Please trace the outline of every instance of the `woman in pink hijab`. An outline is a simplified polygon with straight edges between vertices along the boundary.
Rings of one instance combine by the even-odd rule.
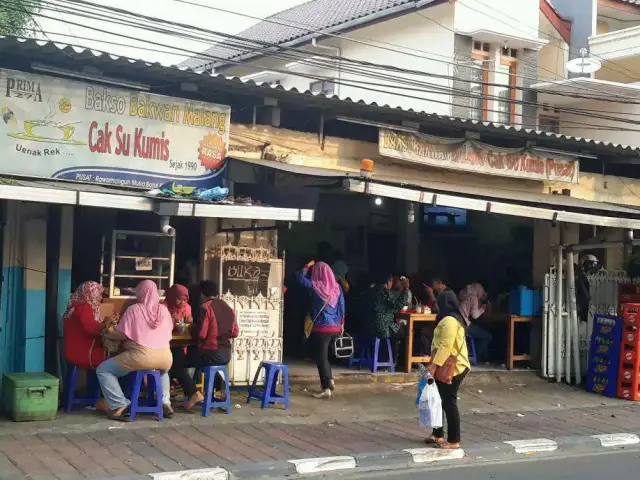
[[[322,391],[314,395],[316,398],[327,399],[332,398],[335,385],[328,356],[329,347],[333,338],[343,332],[345,307],[343,293],[330,266],[323,262],[316,263],[312,261],[308,263],[298,275],[301,285],[309,291],[312,299],[310,316],[314,323],[312,332],[309,338],[312,347],[313,355],[317,365],[321,382]]]
[[[173,413],[170,403],[170,381],[167,373],[172,364],[172,356],[169,345],[174,325],[167,307],[161,304],[156,284],[148,279],[139,283],[136,288],[137,303],[127,308],[115,332],[105,335],[110,339],[122,342],[125,351],[99,365],[96,371],[101,388],[109,409],[109,417],[114,420],[127,421],[130,402],[124,395],[117,379],[133,371],[156,369],[162,371],[162,393],[165,416],[171,417]]]

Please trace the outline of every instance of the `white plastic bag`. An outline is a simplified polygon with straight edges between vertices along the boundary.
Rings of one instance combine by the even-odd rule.
[[[424,384],[418,400],[419,424],[421,428],[439,428],[443,426],[441,400],[435,381],[432,376],[427,374]]]

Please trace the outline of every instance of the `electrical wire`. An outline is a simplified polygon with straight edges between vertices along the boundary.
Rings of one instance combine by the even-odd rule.
[[[421,58],[457,66],[457,63],[445,61],[423,56],[407,53],[407,51],[411,51],[441,56],[441,57],[454,60],[452,57],[422,50],[399,45],[387,42],[369,39],[358,39],[344,35],[336,34],[328,32],[324,29],[313,32],[309,32],[307,35],[314,33],[348,41],[405,55],[410,55],[417,58]],[[197,6],[207,9],[235,15],[281,26],[286,26],[308,32],[311,27],[310,25],[299,22],[275,20],[274,16],[263,18],[243,13],[236,12],[221,8],[202,4],[193,1],[185,0],[173,0],[174,2]],[[538,82],[546,80],[556,80],[564,78],[555,72],[532,63],[520,59],[519,62],[526,65],[533,66],[547,72],[553,74],[555,78],[547,78],[533,77],[520,74],[515,74],[515,78],[520,78],[534,80]],[[446,26],[434,19],[424,15],[416,11],[418,15],[437,24],[441,27],[457,34],[458,32]],[[585,90],[589,91],[594,89],[589,87],[577,85],[571,87],[581,90]],[[397,47],[403,50],[387,48],[381,45]],[[492,69],[478,68],[480,70],[492,72]],[[228,44],[221,44],[221,46],[226,48]],[[555,38],[564,42],[560,37],[552,37]],[[203,65],[193,68],[199,68],[205,65]]]
[[[624,119],[613,117],[607,117],[595,115],[586,115],[582,112],[574,109],[567,109],[566,112],[575,115],[582,115],[602,119],[616,121],[623,123],[639,123],[628,119]],[[448,90],[444,87],[440,85],[428,84],[428,85],[436,88],[436,90],[412,89],[425,93],[445,94],[456,93],[456,90]],[[609,129],[616,130],[616,127],[588,124],[574,122],[568,121],[567,124],[573,124],[597,127],[601,129]],[[364,88],[365,89],[393,95],[398,95],[398,93],[368,88]],[[457,96],[465,96],[469,98],[478,98],[469,92],[462,92]],[[433,102],[468,108],[468,105],[460,105],[449,102]],[[526,102],[510,100],[508,104],[525,104],[533,102]],[[428,101],[435,101],[432,99],[412,96],[412,98]],[[322,80],[334,81],[333,77],[322,77]],[[310,75],[302,75],[303,78],[315,78],[320,79],[320,77],[314,77]],[[128,37],[137,41],[145,41],[147,40],[134,37]],[[363,85],[355,85],[345,82],[345,85],[354,86],[363,88]],[[497,110],[491,110],[485,109],[485,111],[490,111],[498,113],[504,113],[503,111]],[[388,88],[397,88],[397,85],[382,85]],[[534,118],[533,116],[521,115],[517,115],[524,118]],[[380,86],[379,81],[372,84]],[[539,104],[533,103],[534,106],[540,106]],[[93,39],[96,42],[101,40]],[[399,96],[408,97],[405,95],[399,95]],[[176,48],[169,46],[168,48]],[[496,96],[492,98],[498,99]]]
[[[640,73],[631,70],[621,66],[598,55],[592,54],[595,57],[606,63],[609,63],[623,70],[615,70],[611,68],[612,70],[625,76],[625,77],[635,81],[640,77]],[[516,18],[506,14],[488,5],[480,0],[475,0],[476,2],[481,4],[488,9],[506,17],[528,28],[532,31],[536,29]],[[466,1],[458,0],[461,5],[483,15],[496,20],[508,26],[512,25],[497,17],[472,7],[466,4]],[[559,48],[564,51],[571,54],[571,47],[568,49],[564,49],[560,46],[554,45],[552,46]],[[564,41],[564,39],[549,34],[549,36],[555,39]],[[636,76],[634,77],[625,74],[624,71],[630,72],[632,74]]]
[[[403,69],[394,66],[382,65],[370,62],[356,61],[357,64],[378,69],[388,69],[395,72],[399,72],[414,75],[422,75],[431,76],[437,78],[456,79],[456,77],[448,75],[429,74],[425,72]],[[73,3],[83,3],[107,10],[117,10],[119,14],[137,15],[132,12],[124,10],[100,6],[89,2],[81,2],[70,0],[57,0]],[[336,65],[321,65],[316,62],[315,65],[307,59],[301,59],[298,57],[293,57],[302,63],[306,63],[312,65],[322,68],[336,69]],[[606,97],[584,96],[577,96],[577,98],[583,98],[591,100],[608,101],[613,101]],[[490,82],[473,82],[480,84],[490,86],[504,87],[504,85]],[[237,37],[226,34],[222,34],[203,29],[197,29],[207,33],[217,35],[219,34],[226,37]],[[556,92],[547,92],[544,90],[534,90],[539,93],[547,93],[566,96],[566,94],[560,94]],[[165,20],[152,17],[144,17],[155,22],[166,22]],[[159,33],[171,34],[172,33],[162,29],[153,28],[153,30]],[[349,60],[342,57],[334,57],[329,57],[333,60],[340,61]],[[512,89],[527,91],[529,87],[522,87],[516,86]],[[132,26],[132,24],[115,19],[116,23]],[[134,26],[145,28],[145,25],[137,24]],[[203,39],[191,37],[191,39],[203,41]],[[181,28],[190,27],[178,24]],[[101,18],[92,17],[97,20],[101,20]],[[288,70],[285,74],[292,74]],[[262,69],[268,67],[258,66]],[[309,52],[303,52],[308,56]],[[169,22],[168,23],[175,24],[175,22]],[[628,99],[634,97],[624,97]],[[275,44],[269,44],[270,47]],[[471,67],[462,67],[465,68],[473,68]],[[75,12],[67,12],[72,14]],[[235,61],[231,63],[239,63]],[[204,54],[197,54],[201,56]],[[325,56],[319,56],[324,58]]]

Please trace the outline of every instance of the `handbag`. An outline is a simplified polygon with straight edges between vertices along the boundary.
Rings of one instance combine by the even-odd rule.
[[[305,317],[304,324],[304,333],[307,340],[310,336],[315,322],[319,317],[322,313],[328,304],[328,302],[325,302],[324,304],[317,314],[313,320],[309,314]]]
[[[349,358],[353,355],[354,351],[354,342],[352,337],[349,334],[345,333],[337,337],[336,337],[333,343],[334,350],[334,354],[335,358],[340,359]]]
[[[441,383],[447,384],[451,384],[454,376],[457,363],[457,356],[461,353],[462,349],[466,346],[466,338],[467,337],[463,336],[463,341],[461,345],[456,354],[450,354],[442,366],[437,366],[434,375],[435,380]]]

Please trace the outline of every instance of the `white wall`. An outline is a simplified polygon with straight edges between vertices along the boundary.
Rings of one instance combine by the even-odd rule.
[[[521,37],[536,37],[539,25],[539,1],[523,0],[464,0],[464,2],[455,2],[455,19],[454,26],[457,31],[464,32],[473,32],[479,30],[483,30]]]
[[[448,3],[424,10],[417,14],[409,14],[348,33],[348,37],[360,40],[363,44],[337,38],[331,38],[321,42],[324,46],[340,47],[342,57],[446,76],[453,75],[452,67],[454,39],[453,26],[453,6]],[[374,75],[386,75],[384,79],[372,78],[368,73],[347,71],[351,68],[364,68],[344,65],[339,75],[341,80],[349,85],[337,86],[339,97],[393,106],[447,115],[451,114],[450,95],[441,93],[415,92],[386,86],[398,82],[389,76],[398,76],[404,79],[447,87],[451,86],[451,80],[384,71],[368,70]],[[323,69],[298,67],[295,72],[302,75],[309,75],[309,79],[291,75],[281,78],[281,85],[286,89],[295,88],[302,91],[308,90],[314,76],[335,77],[337,71],[333,68]],[[226,75],[243,76],[268,68],[285,69],[284,65],[292,61],[271,58],[252,61],[264,68],[236,67],[225,70]],[[315,54],[336,55],[335,51],[314,48],[308,45],[309,57]],[[393,45],[380,45],[396,51],[387,50],[368,45],[377,41]],[[430,86],[419,85],[414,88],[434,89]],[[424,100],[407,98],[406,95],[425,98]],[[374,84],[366,85],[361,82],[369,82]]]
[[[622,130],[627,129],[640,130],[640,124],[623,123],[630,120],[636,122],[640,121],[640,105],[606,102],[586,101],[580,103],[572,104],[567,108],[578,108],[599,111],[597,112],[589,112],[589,115],[593,115],[614,117],[620,120],[612,120],[582,116],[578,116],[566,113],[560,113],[558,117],[560,121],[560,133],[575,136],[603,141],[635,146],[640,146],[640,138],[637,132]],[[613,127],[610,129],[603,129],[598,127]],[[630,101],[640,101],[638,98]],[[596,127],[584,124],[598,125]]]

